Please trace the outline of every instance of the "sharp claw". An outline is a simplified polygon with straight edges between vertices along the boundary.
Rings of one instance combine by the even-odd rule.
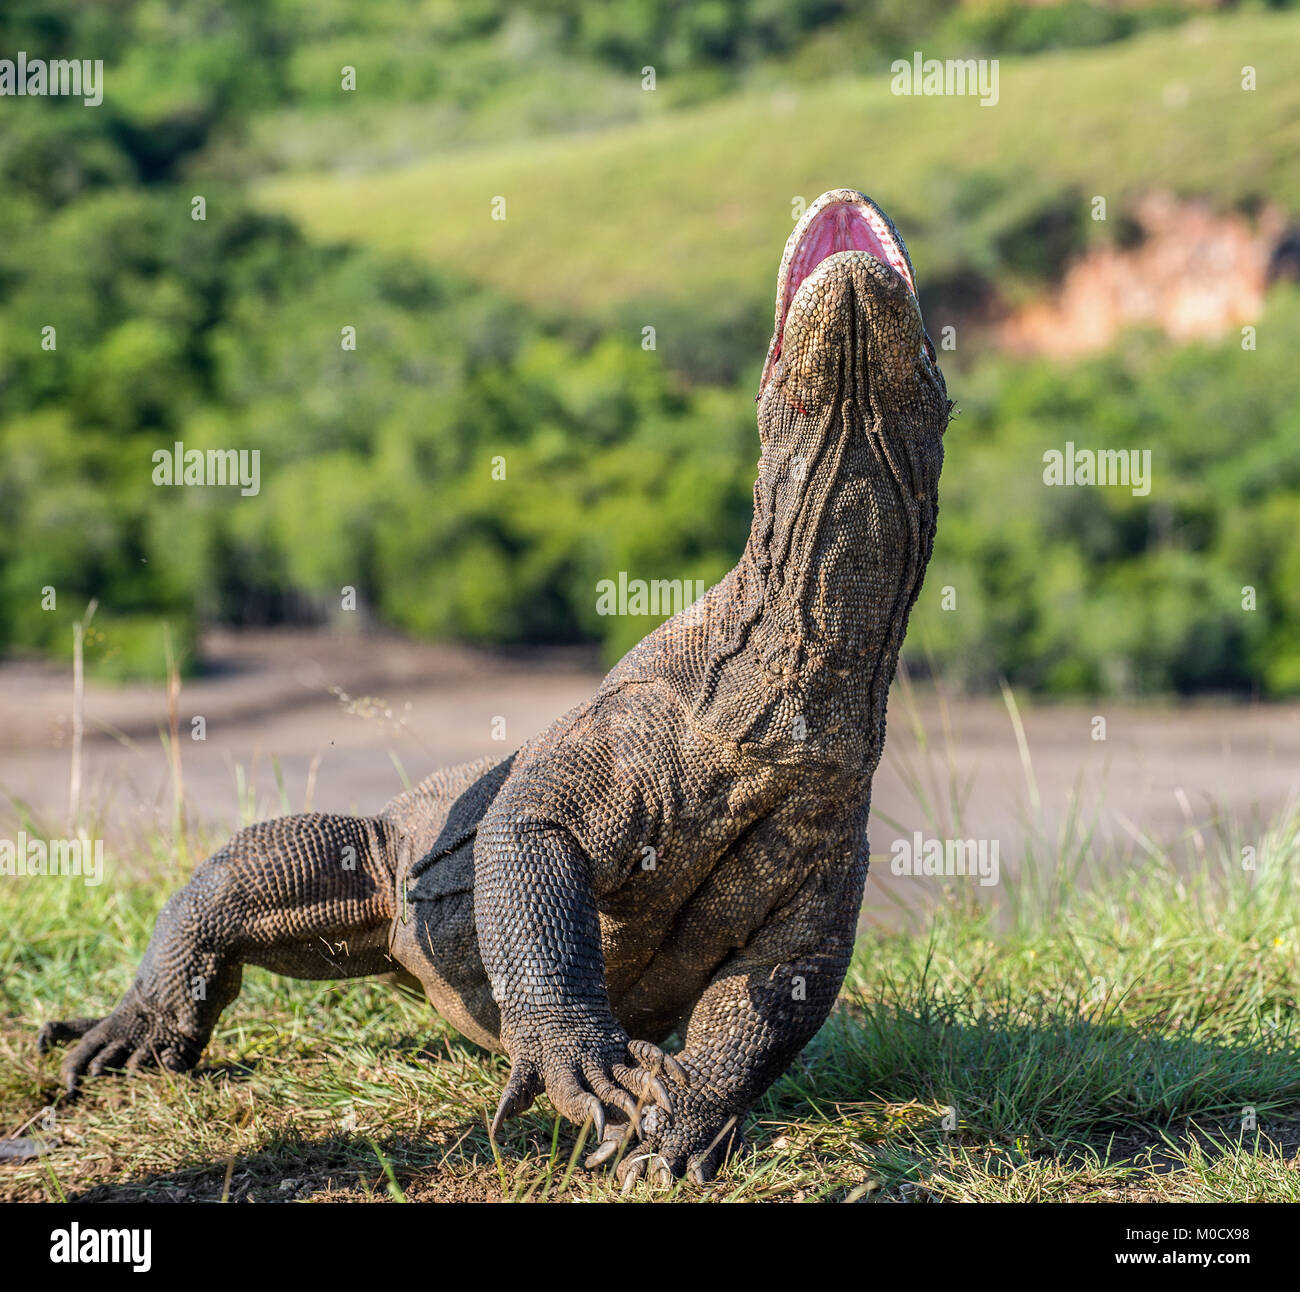
[[[584,1161],[584,1165],[589,1169],[593,1169],[603,1164],[615,1155],[623,1145],[626,1136],[606,1138]]]
[[[494,1141],[503,1124],[514,1115],[510,1106],[511,1098],[511,1093],[507,1087],[500,1099],[492,1121],[489,1133],[490,1139]]]
[[[646,1154],[630,1159],[626,1159],[623,1165],[624,1175],[621,1190],[622,1196],[627,1196],[633,1189],[642,1176],[646,1160],[650,1155]]]
[[[652,1180],[658,1187],[671,1187],[674,1180],[672,1170],[662,1158],[657,1158],[651,1165]]]
[[[592,1121],[595,1137],[599,1141],[604,1138],[606,1123],[604,1107],[599,1098],[590,1094],[585,1096],[583,1104],[586,1110],[586,1117]]]
[[[663,1057],[665,1069],[673,1080],[680,1086],[684,1088],[688,1085],[688,1077],[686,1071],[676,1058],[670,1055],[664,1054]]]
[[[582,1164],[590,1170],[607,1162],[628,1143],[628,1138],[633,1128],[625,1124],[625,1126],[611,1126],[605,1133],[601,1144],[593,1153],[589,1153]]]
[[[625,1091],[617,1090],[610,1098],[627,1117],[634,1132],[640,1135],[640,1108],[637,1100]]]
[[[674,1112],[673,1105],[667,1089],[657,1076],[651,1078],[648,1084],[650,1091],[658,1105],[671,1117]]]
[[[494,1141],[497,1134],[504,1123],[525,1111],[532,1103],[535,1096],[535,1084],[530,1075],[518,1066],[513,1066],[490,1127],[490,1138]]]
[[[613,1068],[613,1076],[618,1085],[606,1081],[602,1097],[608,1102],[619,1108],[629,1120],[638,1136],[641,1132],[641,1120],[644,1072],[617,1063]]]

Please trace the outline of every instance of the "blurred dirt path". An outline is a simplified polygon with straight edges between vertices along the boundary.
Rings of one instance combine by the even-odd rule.
[[[1256,835],[1300,795],[1300,707],[1215,704],[1140,707],[1105,703],[1025,707],[1023,719],[1038,807],[1007,710],[1000,697],[944,700],[932,689],[910,694],[895,684],[886,756],[875,786],[871,846],[884,859],[873,865],[868,906],[931,901],[935,882],[891,875],[887,857],[895,838],[922,835],[997,840],[1004,874],[1013,874],[1029,847],[1041,867],[1044,837],[1057,831],[1076,800],[1080,817],[1097,828],[1096,854],[1142,857],[1139,837],[1162,843],[1199,833],[1211,845],[1216,822],[1231,820]],[[240,774],[246,783],[245,810],[257,818],[280,813],[277,760],[290,810],[302,811],[309,790],[316,810],[375,812],[402,787],[399,765],[413,783],[441,765],[493,753],[504,755],[589,695],[601,676],[594,654],[577,649],[504,653],[421,645],[385,637],[280,631],[208,635],[203,646],[208,672],[184,684],[179,703],[184,785],[190,817],[215,836],[240,824]],[[87,688],[83,798],[112,870],[138,868],[141,840],[171,830],[171,776],[160,732],[167,726],[165,689],[161,684]],[[68,798],[71,672],[47,663],[0,665],[0,829],[18,830],[20,803],[53,835],[63,830]],[[190,739],[195,716],[205,719],[206,740]],[[1093,739],[1096,717],[1106,719],[1105,741]]]

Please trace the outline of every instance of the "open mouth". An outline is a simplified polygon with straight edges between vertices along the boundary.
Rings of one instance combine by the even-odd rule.
[[[916,289],[911,270],[901,246],[884,217],[868,202],[842,200],[829,203],[811,217],[788,256],[777,337],[768,365],[768,369],[780,357],[785,323],[791,305],[801,285],[818,266],[829,257],[843,251],[858,250],[864,251],[897,271],[915,296]],[[765,386],[768,374],[765,370],[762,382]]]
[[[829,204],[814,216],[803,233],[789,261],[783,305],[783,319],[801,284],[823,260],[841,251],[861,250],[890,265],[901,275],[915,295],[915,286],[904,255],[883,217],[867,203],[842,201]]]

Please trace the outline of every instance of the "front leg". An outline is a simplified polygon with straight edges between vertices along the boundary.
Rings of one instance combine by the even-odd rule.
[[[840,872],[814,872],[790,902],[773,915],[745,947],[726,960],[691,1012],[683,1051],[677,1057],[687,1076],[686,1090],[675,1094],[675,1113],[669,1120],[652,1112],[644,1121],[644,1144],[625,1156],[617,1172],[626,1189],[642,1176],[663,1184],[683,1175],[697,1184],[707,1182],[741,1143],[741,1123],[748,1110],[783,1073],[825,1021],[837,997],[852,954],[865,871],[865,861]]]
[[[475,852],[475,915],[481,954],[501,1016],[501,1039],[513,1066],[492,1125],[494,1135],[504,1121],[524,1111],[544,1088],[558,1112],[578,1126],[591,1120],[598,1140],[605,1133],[607,1113],[617,1125],[638,1127],[641,1108],[651,1101],[670,1114],[673,1100],[660,1074],[679,1081],[684,1075],[675,1062],[648,1042],[632,1041],[612,1013],[608,996],[592,864],[571,833],[546,821],[494,815],[480,826]]]

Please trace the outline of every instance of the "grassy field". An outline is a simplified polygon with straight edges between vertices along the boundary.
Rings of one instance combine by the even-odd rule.
[[[928,926],[902,934],[867,928],[833,1019],[750,1119],[750,1151],[710,1187],[636,1192],[638,1199],[891,1201],[1300,1200],[1300,1067],[1295,1026],[1300,944],[1294,859],[1300,844],[1300,817],[1250,841],[1196,828],[1185,842],[1194,869],[1152,846],[1081,885],[1078,862],[1060,855],[1050,891],[1004,890],[998,908],[980,909],[958,888]],[[0,1168],[0,1199],[310,1200],[599,1199],[617,1196],[612,1177],[576,1166],[579,1135],[552,1117],[545,1099],[507,1129],[494,1156],[484,1125],[505,1078],[504,1061],[464,1041],[419,1003],[380,983],[302,984],[249,970],[241,1000],[226,1013],[198,1075],[93,1080],[76,1104],[58,1105],[57,1056],[37,1056],[34,1033],[43,1019],[106,1012],[128,984],[160,903],[185,870],[161,848],[135,864],[156,878],[85,888],[77,881],[30,879],[0,885],[0,1121],[4,1134],[46,1135],[56,1146],[44,1159]],[[1253,872],[1240,863],[1246,842],[1256,851]],[[881,858],[870,882],[891,882]]]
[[[836,80],[798,92],[751,92],[630,125],[480,149],[383,171],[285,175],[261,184],[259,201],[293,215],[312,233],[414,255],[497,288],[542,311],[628,321],[630,308],[652,303],[721,313],[746,311],[770,296],[775,249],[790,228],[791,201],[843,183],[861,187],[882,203],[905,230],[923,281],[932,285],[960,271],[999,275],[999,286],[1015,292],[1017,274],[1055,268],[1018,265],[1016,251],[1048,240],[1028,232],[1064,204],[1078,214],[1096,194],[1109,198],[1108,224],[1084,229],[1081,236],[1116,236],[1127,195],[1159,185],[1230,204],[1263,194],[1294,210],[1300,205],[1300,171],[1291,163],[1300,148],[1300,22],[1294,16],[1249,15],[1195,22],[1109,47],[1002,61],[998,106],[982,107],[974,97],[894,97],[887,77]],[[507,219],[492,220],[489,205],[498,194],[507,200]],[[1257,68],[1258,89],[1240,88],[1244,65]]]

